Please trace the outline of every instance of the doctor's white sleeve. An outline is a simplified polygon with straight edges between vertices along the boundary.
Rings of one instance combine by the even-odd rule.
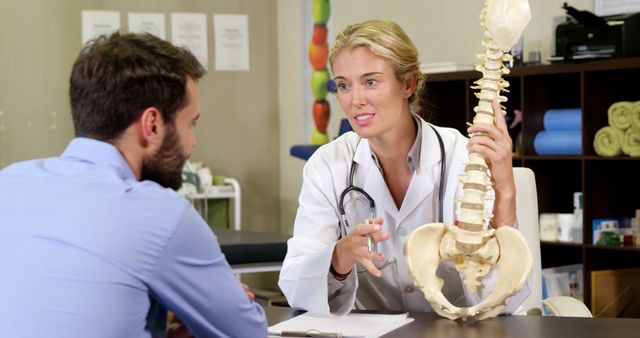
[[[331,313],[339,315],[345,315],[353,309],[355,301],[358,282],[356,268],[355,265],[345,280],[340,281],[336,279],[330,271],[328,274],[328,298],[330,310]]]
[[[294,227],[294,236],[288,242],[288,248],[279,279],[279,286],[293,308],[303,309],[311,313],[324,314],[332,313],[345,314],[351,310],[355,302],[355,291],[357,287],[357,275],[354,270],[344,281],[337,281],[329,271],[334,248],[338,238],[339,231],[339,217],[337,211],[335,195],[328,168],[323,166],[321,161],[317,160],[306,163],[303,178],[303,183],[299,200],[299,206]],[[326,171],[326,175],[320,175],[319,172]]]

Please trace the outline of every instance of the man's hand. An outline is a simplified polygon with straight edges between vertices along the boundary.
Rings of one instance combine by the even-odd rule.
[[[189,330],[185,324],[172,312],[168,312],[167,323],[168,321],[167,332],[167,338],[194,338],[193,334]],[[245,283],[241,283],[242,287],[251,302],[255,299],[255,295],[250,290],[249,286]]]
[[[247,295],[249,299],[249,300],[253,301],[255,298],[255,294],[251,292],[249,286],[246,284],[241,282],[243,289]]]

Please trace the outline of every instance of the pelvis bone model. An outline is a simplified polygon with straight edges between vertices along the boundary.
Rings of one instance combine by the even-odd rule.
[[[485,158],[476,153],[470,153],[462,178],[463,192],[457,212],[457,225],[446,225],[442,223],[434,223],[423,225],[412,232],[405,244],[404,251],[409,269],[416,285],[421,289],[433,308],[439,315],[452,319],[471,318],[479,320],[496,316],[505,308],[507,299],[516,293],[524,286],[532,266],[531,253],[523,236],[515,229],[509,226],[503,226],[495,230],[489,226],[493,214],[485,208],[485,202],[488,198],[487,191],[491,189],[489,169]],[[494,124],[494,115],[491,103],[497,96],[500,102],[506,102],[508,98],[499,95],[509,85],[501,76],[510,72],[502,63],[513,59],[507,53],[517,41],[530,19],[528,0],[486,0],[481,15],[482,26],[485,31],[485,53],[478,56],[482,61],[475,68],[483,74],[472,89],[481,89],[476,95],[480,101],[474,109],[476,114],[472,123]],[[457,307],[445,298],[442,292],[443,282],[436,274],[439,264],[450,259],[464,278],[464,283],[471,292],[477,292],[481,285],[480,280],[496,266],[499,268],[499,277],[492,292],[479,303],[470,307]]]

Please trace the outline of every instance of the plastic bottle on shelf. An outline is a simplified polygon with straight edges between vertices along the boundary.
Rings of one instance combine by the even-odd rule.
[[[540,233],[540,240],[545,241],[557,241],[559,236],[559,229],[558,218],[556,213],[541,213],[539,217]]]
[[[582,243],[583,233],[583,199],[582,192],[575,192],[573,196],[574,216],[575,222],[574,227],[572,231],[572,238],[574,242],[578,243]]]
[[[573,230],[576,226],[575,225],[575,218],[574,214],[568,213],[557,213],[559,227],[560,231],[559,241],[565,242],[569,242],[573,241]]]

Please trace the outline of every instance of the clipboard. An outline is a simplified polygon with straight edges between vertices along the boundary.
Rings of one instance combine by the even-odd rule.
[[[407,324],[414,320],[406,312],[394,314],[368,313],[355,313],[350,313],[345,316],[327,315],[314,315],[307,313],[294,317],[269,327],[268,332],[270,337],[308,337],[373,338],[378,337]]]

